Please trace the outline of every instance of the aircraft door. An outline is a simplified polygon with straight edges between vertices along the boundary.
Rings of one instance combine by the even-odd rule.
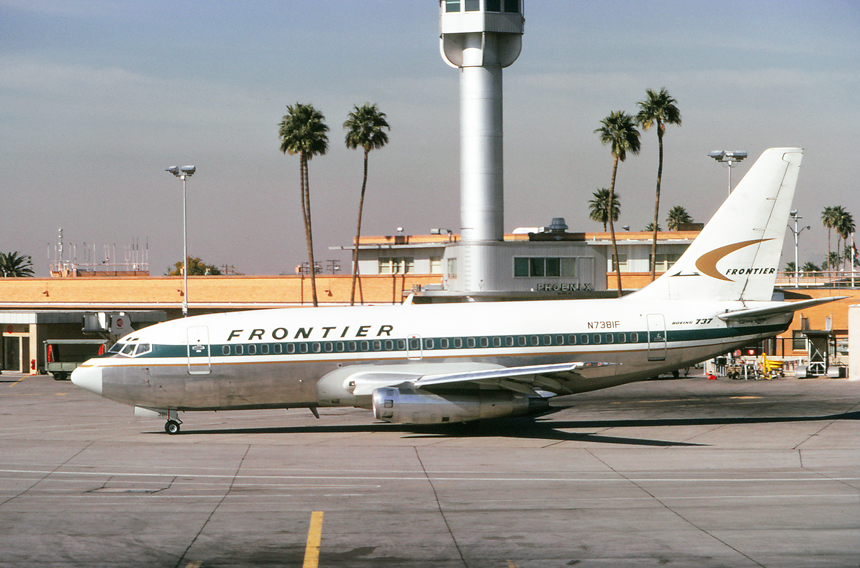
[[[648,361],[662,361],[666,359],[667,343],[665,321],[663,314],[650,314],[646,315],[648,331]]]
[[[412,360],[419,360],[423,358],[423,342],[421,336],[412,334],[408,336],[406,340],[407,342],[407,359]]]
[[[187,329],[187,343],[188,373],[197,375],[208,374],[211,372],[211,363],[208,327],[204,326],[192,326]]]

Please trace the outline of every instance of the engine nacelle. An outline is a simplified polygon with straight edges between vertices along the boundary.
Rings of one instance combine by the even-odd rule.
[[[486,390],[475,393],[453,393],[437,394],[419,390],[388,387],[374,389],[372,397],[372,405],[375,418],[386,422],[412,424],[425,424],[472,421],[482,419],[525,415],[545,411],[548,407],[547,400],[510,391]]]

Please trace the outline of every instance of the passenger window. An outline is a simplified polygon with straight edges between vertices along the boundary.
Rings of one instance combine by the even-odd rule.
[[[489,346],[489,342],[488,338],[484,337],[483,337],[481,338],[480,339],[480,343],[481,347],[485,348]]]
[[[502,339],[499,337],[494,337],[493,339],[493,343],[494,347],[501,347],[502,343]]]
[[[268,344],[265,344],[261,345],[261,354],[265,354],[264,355],[269,353],[269,346]]]
[[[235,348],[236,355],[242,355],[244,351],[243,346],[241,345],[236,345]]]
[[[587,335],[583,334],[580,338],[581,340],[581,344],[586,345],[589,343],[589,339]]]
[[[462,348],[463,344],[462,338],[455,338],[454,341],[454,347],[460,349],[458,348]]]
[[[222,347],[222,355],[226,356],[230,355],[230,347],[229,345],[225,345],[223,346]]]
[[[476,346],[476,342],[475,338],[471,337],[470,337],[468,338],[467,339],[467,347],[472,348],[473,348]]]
[[[571,335],[568,336],[568,340],[570,345],[575,345],[576,343],[576,336],[571,334]]]
[[[275,344],[274,347],[274,353],[277,354],[282,354],[283,351],[282,346],[281,344]]]
[[[509,336],[505,338],[505,342],[506,346],[510,347],[514,346],[514,338],[510,336]]]
[[[251,345],[248,346],[248,354],[251,355],[256,354],[256,345],[251,344]]]
[[[440,348],[443,349],[447,349],[449,346],[449,339],[445,338],[442,338],[438,341],[440,341]]]

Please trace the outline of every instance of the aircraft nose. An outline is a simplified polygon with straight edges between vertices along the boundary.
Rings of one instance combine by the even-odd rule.
[[[72,373],[71,380],[77,386],[83,388],[101,396],[103,383],[102,378],[102,370],[100,367],[85,364],[76,368]]]

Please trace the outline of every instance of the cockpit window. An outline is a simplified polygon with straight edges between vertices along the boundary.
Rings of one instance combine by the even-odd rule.
[[[148,353],[152,350],[151,344],[146,343],[142,343],[138,345],[134,356],[136,357]]]
[[[123,346],[120,352],[125,355],[130,356],[133,354],[136,346],[136,344],[130,343]]]
[[[119,353],[122,348],[124,344],[118,342],[114,344],[113,344],[107,352],[110,353]]]

